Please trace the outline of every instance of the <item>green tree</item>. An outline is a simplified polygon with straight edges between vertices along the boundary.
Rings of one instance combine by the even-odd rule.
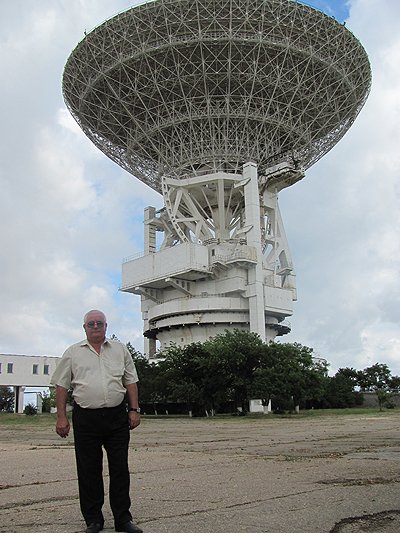
[[[382,410],[385,405],[390,405],[390,401],[392,398],[391,388],[392,382],[391,372],[387,365],[377,363],[369,367],[368,367],[363,370],[358,372],[358,381],[361,391],[375,392],[377,397],[380,410]]]
[[[302,348],[308,350],[311,356],[311,362],[303,370],[305,373],[305,389],[302,393],[302,400],[305,402],[315,403],[320,404],[325,395],[327,385],[329,381],[328,372],[328,363],[323,359],[312,356],[313,348],[304,347]]]
[[[49,413],[50,413],[52,405],[52,401],[51,394],[49,393],[43,392],[42,395],[42,412]]]
[[[126,345],[127,348],[132,357],[136,362],[136,360],[145,359],[147,362],[147,359],[129,342]],[[118,342],[118,338],[114,335],[112,335],[111,339],[113,340],[117,340]]]
[[[186,376],[196,387],[199,394],[198,405],[200,411],[204,414],[213,414],[219,409],[220,405],[226,401],[229,389],[229,378],[223,370],[223,363],[212,349],[212,343],[204,342],[206,343],[192,343],[184,348],[184,352],[188,363],[186,372]]]
[[[167,397],[172,401],[186,402],[189,411],[198,414],[214,414],[226,400],[230,390],[230,383],[228,374],[224,370],[225,363],[212,348],[212,343],[194,343],[181,347],[175,345],[168,348],[161,354],[166,358],[160,364],[160,371],[165,380],[164,390],[168,391]]]
[[[347,368],[340,368],[333,377],[329,378],[324,399],[324,406],[334,408],[342,408],[353,407],[356,405],[361,405],[363,400],[362,395],[357,391],[355,389],[358,384],[358,373],[356,369],[345,367]]]
[[[262,398],[264,406],[271,402],[275,410],[297,409],[308,400],[319,400],[323,397],[327,380],[327,366],[324,361],[314,359],[312,355],[312,349],[297,343],[278,343],[272,342],[264,346],[263,356],[259,368],[255,370],[255,377],[253,389],[253,395]]]
[[[313,349],[297,343],[283,345],[287,351],[287,358],[289,362],[289,370],[287,376],[288,385],[287,386],[292,397],[295,408],[298,408],[302,402],[309,400],[318,400],[322,398],[327,375],[327,368],[326,363],[321,360],[313,360]]]
[[[150,361],[128,343],[127,347],[131,354],[137,370],[139,378],[138,386],[140,403],[145,404],[152,404],[155,414],[157,414],[157,404],[166,401],[168,396],[168,392],[166,386],[167,384],[165,379],[163,361],[159,364]]]
[[[259,336],[255,333],[237,329],[225,330],[225,334],[220,334],[204,343],[206,348],[207,352],[213,354],[213,363],[211,368],[216,372],[220,373],[221,382],[220,385],[226,391],[228,395],[227,399],[232,399],[244,414],[248,411],[248,405],[252,392],[256,369],[259,368],[264,348],[264,344]]]
[[[0,411],[13,412],[14,408],[14,393],[12,389],[12,388],[5,386],[0,386]]]
[[[140,403],[146,403],[153,404],[154,411],[157,413],[156,404],[164,399],[161,393],[162,389],[159,378],[160,368],[153,363],[150,363],[148,359],[137,350],[134,347],[129,341],[126,345],[131,355],[136,367],[139,379],[138,386]]]
[[[287,370],[286,366],[287,360],[284,356],[284,348],[279,344],[271,343],[265,344],[259,367],[255,369],[255,373],[252,390],[252,396],[261,399],[264,406],[267,406],[271,402],[283,397],[288,396],[290,392],[286,391],[287,383],[286,374],[287,376]]]
[[[389,385],[392,391],[395,392],[399,392],[400,390],[400,376],[392,376],[390,380]]]
[[[165,358],[161,366],[168,400],[178,402],[186,402],[189,414],[192,414],[194,405],[200,401],[202,397],[201,392],[201,380],[198,375],[197,368],[197,361],[193,357],[193,353],[196,345],[189,345],[182,347],[176,345],[172,345],[165,350],[162,354]]]

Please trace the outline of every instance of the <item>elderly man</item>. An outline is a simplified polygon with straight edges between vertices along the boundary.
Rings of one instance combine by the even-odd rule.
[[[104,528],[104,517],[102,511],[104,500],[104,490],[102,469],[103,463],[103,446],[107,454],[109,473],[109,496],[116,532],[143,533],[141,529],[133,522],[130,507],[131,503],[129,494],[130,480],[128,465],[128,448],[130,436],[129,430],[137,427],[140,423],[140,410],[138,406],[137,372],[129,352],[123,344],[106,338],[107,321],[103,311],[92,310],[85,314],[83,327],[86,334],[86,340],[70,346],[63,355],[51,379],[51,385],[56,387],[57,420],[56,425],[56,433],[64,438],[68,436],[70,427],[66,412],[67,392],[71,388],[74,400],[72,416],[81,510],[87,526],[86,533],[97,533]],[[128,401],[128,409],[126,405],[126,396]]]

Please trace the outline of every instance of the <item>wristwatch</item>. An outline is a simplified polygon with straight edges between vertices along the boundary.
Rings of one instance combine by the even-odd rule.
[[[141,409],[140,411],[140,407],[134,408],[135,407],[131,407],[128,409],[128,413],[129,412],[133,411],[139,413],[140,415]]]

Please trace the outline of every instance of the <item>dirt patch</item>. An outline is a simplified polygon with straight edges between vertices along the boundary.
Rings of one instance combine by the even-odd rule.
[[[346,533],[369,532],[395,533],[399,533],[400,516],[400,511],[394,510],[396,511],[388,511],[357,517],[352,517],[344,519],[331,530],[331,533]]]
[[[365,531],[400,532],[399,484],[400,480],[400,441],[399,436],[400,414],[395,411],[388,414],[279,419],[266,416],[255,418],[238,417],[215,419],[143,419],[141,426],[132,432],[130,454],[132,508],[135,518],[146,533],[230,533],[348,533]],[[0,533],[71,533],[83,531],[84,527],[79,508],[73,442],[71,436],[65,442],[56,435],[53,427],[0,428]],[[106,496],[105,506],[106,532],[113,531],[113,520]],[[107,466],[105,458],[104,465],[107,491]]]

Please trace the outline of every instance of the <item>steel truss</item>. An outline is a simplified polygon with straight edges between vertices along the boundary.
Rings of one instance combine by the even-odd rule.
[[[290,330],[283,320],[292,314],[296,291],[294,270],[278,204],[278,192],[303,178],[304,171],[326,154],[349,129],[367,99],[371,83],[371,70],[366,52],[351,32],[333,18],[294,0],[159,0],[146,2],[110,19],[89,33],[69,56],[62,79],[65,103],[85,133],[106,155],[163,196],[165,206],[158,214],[151,206],[145,210],[145,253],[141,258],[124,262],[122,290],[141,295],[146,355],[155,354],[157,339],[164,345],[171,342],[182,344],[204,340],[233,326],[252,330],[269,340]],[[156,231],[163,232],[162,244],[157,248]]]
[[[225,171],[238,173],[246,161],[256,161],[260,178],[268,167],[283,161],[295,160],[302,168],[308,168],[333,147],[349,128],[362,107],[369,92],[371,75],[368,58],[362,46],[346,27],[321,12],[291,0],[158,0],[137,6],[112,18],[88,34],[71,54],[64,71],[63,90],[67,106],[84,131],[103,152],[124,168],[161,193],[161,178],[165,175],[177,178],[192,176],[200,171]]]

